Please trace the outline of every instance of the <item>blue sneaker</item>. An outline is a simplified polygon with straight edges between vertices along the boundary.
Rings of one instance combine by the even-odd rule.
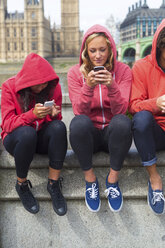
[[[148,183],[148,204],[151,208],[155,214],[162,214],[164,211],[164,203],[165,199],[162,191],[160,190],[154,190],[152,189],[150,181]]]
[[[108,177],[107,175],[106,181],[106,185],[107,189],[105,191],[106,195],[108,199],[108,203],[111,210],[111,211],[115,212],[119,212],[121,210],[123,203],[123,199],[122,194],[118,185],[118,182],[113,184],[109,183],[108,181]]]
[[[85,199],[86,205],[90,211],[94,212],[98,212],[100,208],[101,203],[99,195],[99,187],[97,179],[96,182],[90,183],[91,182],[86,182],[86,188]]]

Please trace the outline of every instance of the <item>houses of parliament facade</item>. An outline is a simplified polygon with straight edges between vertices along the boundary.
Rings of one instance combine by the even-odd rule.
[[[45,58],[52,57],[64,57],[77,56],[79,55],[80,47],[81,34],[79,26],[79,0],[61,0],[61,25],[59,29],[55,25],[52,29],[49,19],[45,18],[44,13],[44,5],[43,0],[24,0],[24,12],[22,13],[17,12],[13,13],[8,13],[7,6],[7,0],[0,0],[0,62],[13,61],[17,61],[24,60],[27,55],[32,52],[36,53]]]

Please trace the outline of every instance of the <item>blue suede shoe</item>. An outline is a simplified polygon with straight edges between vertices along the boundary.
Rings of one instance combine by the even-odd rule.
[[[111,210],[111,211],[115,212],[119,212],[122,208],[123,203],[123,199],[122,194],[118,185],[118,182],[113,184],[109,183],[108,181],[108,177],[107,175],[106,181],[106,185],[107,189],[105,191],[106,195],[108,199],[108,203]]]
[[[91,182],[86,182],[86,188],[85,199],[86,205],[90,211],[94,212],[98,212],[100,208],[101,204],[101,201],[99,195],[99,187],[97,179],[96,182],[90,183]]]
[[[154,190],[152,189],[150,181],[148,183],[148,204],[156,215],[157,213],[158,215],[163,214],[164,210],[164,203],[165,199],[162,191],[160,190]]]

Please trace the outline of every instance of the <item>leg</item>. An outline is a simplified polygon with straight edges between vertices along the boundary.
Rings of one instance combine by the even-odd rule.
[[[14,156],[16,168],[16,171],[18,179],[23,183],[26,179],[30,165],[31,162],[36,149],[36,143],[37,139],[36,132],[33,127],[27,126],[23,126],[25,127],[20,127],[15,130],[11,133],[6,136],[4,140],[4,145],[7,151],[13,156]]]
[[[132,142],[131,121],[127,116],[123,115],[117,115],[112,118],[112,119],[109,125],[105,130],[105,140],[106,140],[105,144],[108,144],[108,148],[110,156],[110,166],[111,164],[110,172],[108,178],[108,182],[111,183],[116,183],[118,180],[119,172],[121,169],[125,158],[130,148]]]
[[[95,212],[99,211],[101,202],[99,196],[99,187],[98,182],[94,173],[92,166],[92,159],[93,153],[99,150],[100,131],[94,127],[92,122],[87,116],[83,115],[79,115],[79,116],[74,117],[70,125],[70,142],[72,147],[78,158],[81,167],[84,173],[85,178],[86,182],[86,186],[85,201],[87,206],[90,211]]]
[[[153,116],[150,112],[146,111],[142,111],[134,115],[133,122],[133,130],[135,143],[138,151],[142,160],[142,164],[147,167],[146,168],[149,175],[148,192],[148,201],[149,205],[153,211],[157,214],[159,214],[163,213],[164,209],[164,197],[162,191],[162,181],[156,167],[156,150],[158,150],[165,149],[165,133],[155,121]]]
[[[74,117],[70,125],[70,142],[73,149],[78,158],[81,167],[84,173],[85,179],[85,180],[89,182],[93,182],[96,181],[96,177],[93,170],[92,165],[92,159],[93,153],[98,151],[99,149],[100,132],[94,127],[92,122],[87,116],[83,115],[79,115],[79,116]]]
[[[31,188],[32,187],[31,183],[28,179],[27,181],[27,176],[30,164],[33,158],[34,153],[35,153],[37,137],[36,132],[32,127],[28,126],[24,126],[18,128],[11,133],[6,136],[4,140],[4,145],[7,151],[13,156],[14,156],[16,167],[17,176],[16,189],[22,203],[26,210],[34,214],[38,212],[39,211],[39,207],[38,203],[30,190],[28,184]]]
[[[111,166],[110,171],[106,179],[106,185],[107,189],[105,191],[107,194],[109,207],[113,212],[117,212],[121,210],[123,203],[123,199],[122,194],[118,185],[118,181],[119,171],[120,171],[124,161],[132,142],[131,121],[127,116],[123,115],[117,115],[112,118],[112,119],[108,127],[106,129],[105,127],[104,136],[105,142],[107,150],[109,150],[110,158],[110,164]]]
[[[61,185],[62,178],[60,178],[60,172],[63,166],[63,164],[65,157],[67,149],[67,141],[66,128],[63,122],[58,120],[55,120],[46,125],[38,133],[37,152],[43,154],[48,153],[49,159],[49,173],[47,189],[51,196],[53,204],[53,207],[56,213],[61,216],[62,215],[66,214],[67,210],[67,207],[66,202],[61,192],[62,184]]]
[[[155,190],[156,189],[162,189],[162,183],[161,178],[157,171],[156,166],[156,160],[157,162],[156,154],[156,150],[158,150],[165,149],[165,132],[159,127],[155,121],[153,116],[150,112],[146,111],[142,111],[135,114],[135,115],[133,119],[133,131],[135,143],[136,146],[140,156],[142,160],[142,164],[147,167],[146,168],[150,178],[152,188]]]
[[[43,154],[48,154],[49,160],[49,178],[51,179],[58,180],[59,176],[60,176],[60,172],[63,166],[63,163],[66,155],[67,147],[67,140],[66,129],[65,125],[62,121],[56,120],[55,120],[47,124],[38,132],[37,151],[38,153]]]

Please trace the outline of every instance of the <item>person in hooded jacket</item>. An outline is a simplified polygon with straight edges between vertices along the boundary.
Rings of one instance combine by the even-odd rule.
[[[88,29],[83,38],[80,54],[80,58],[79,63],[71,68],[68,73],[68,82],[69,94],[75,116],[71,122],[70,127],[70,142],[73,149],[78,158],[81,167],[84,173],[86,183],[85,200],[87,206],[90,211],[95,212],[99,211],[101,203],[99,193],[99,183],[92,167],[92,154],[100,151],[104,151],[110,153],[110,170],[106,178],[106,188],[105,192],[108,198],[108,203],[111,210],[115,212],[119,211],[122,207],[123,201],[122,194],[119,187],[118,181],[119,177],[119,173],[132,142],[131,124],[131,120],[125,115],[127,110],[129,99],[132,77],[130,68],[126,65],[116,60],[116,47],[113,39],[107,28],[97,24]],[[95,66],[103,66],[103,70],[98,70],[98,67],[94,70]]]
[[[50,64],[43,58],[36,54],[32,53],[27,56],[20,72],[15,76],[9,79],[2,84],[1,102],[2,128],[2,132],[1,134],[5,148],[14,157],[15,161],[17,178],[16,185],[16,190],[25,209],[31,213],[36,214],[39,210],[39,205],[28,186],[32,187],[31,182],[27,178],[29,168],[35,153],[48,154],[49,158],[49,173],[47,189],[51,196],[54,210],[59,215],[64,215],[67,210],[66,202],[61,191],[61,180],[60,173],[66,153],[67,147],[67,142],[66,129],[65,125],[62,121],[61,108],[62,100],[61,87],[59,83],[59,78]],[[52,107],[45,107],[44,102],[49,100],[54,100],[54,103]]]
[[[157,29],[155,34],[153,38],[151,54],[142,59],[138,60],[133,67],[133,80],[129,110],[134,116],[133,119],[133,133],[136,146],[141,158],[143,166],[145,166],[149,176],[148,187],[148,203],[154,213],[158,214],[162,214],[164,210],[164,197],[163,192],[162,181],[157,169],[156,163],[157,159],[156,155],[156,151],[165,149],[165,18]]]

